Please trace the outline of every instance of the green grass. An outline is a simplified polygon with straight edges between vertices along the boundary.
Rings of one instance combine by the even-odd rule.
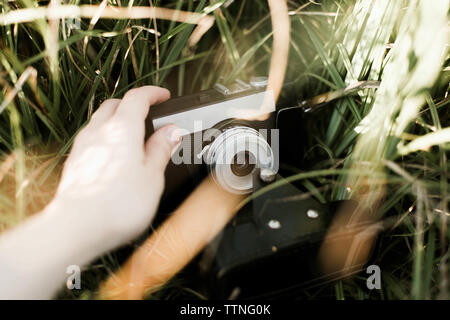
[[[352,279],[305,291],[301,298],[372,299],[425,299],[448,298],[449,293],[447,264],[450,235],[448,224],[449,142],[433,146],[433,136],[420,145],[421,150],[401,154],[400,149],[417,138],[449,127],[449,55],[442,57],[435,52],[443,52],[437,40],[435,46],[421,48],[419,40],[413,48],[404,38],[418,39],[423,36],[423,19],[444,17],[448,29],[448,7],[442,12],[429,3],[427,9],[420,5],[423,1],[388,1],[378,7],[370,0],[348,1],[335,0],[318,3],[303,1],[288,1],[291,25],[290,53],[286,79],[294,82],[296,98],[301,102],[327,92],[343,89],[358,80],[381,80],[380,90],[366,89],[340,97],[324,108],[304,139],[312,146],[305,158],[309,160],[319,157],[329,159],[315,164],[309,172],[295,175],[290,179],[302,181],[306,189],[317,194],[318,186],[325,187],[318,200],[336,200],[350,198],[347,181],[354,181],[356,186],[363,180],[383,176],[385,184],[373,187],[374,198],[380,201],[380,187],[384,192],[376,214],[383,219],[393,217],[398,223],[386,229],[375,256],[382,271],[382,290],[370,291],[366,288],[364,274]],[[29,23],[0,25],[0,104],[3,108],[0,115],[0,230],[14,226],[30,214],[39,210],[50,200],[56,187],[61,166],[70,149],[74,136],[104,99],[121,96],[131,87],[149,84],[168,87],[174,96],[210,88],[221,76],[227,80],[267,74],[271,55],[272,30],[267,2],[263,0],[221,1],[152,1],[155,6],[207,13],[215,17],[215,23],[194,47],[188,47],[188,40],[196,26],[185,23],[147,19],[101,19],[93,26],[88,19],[81,19],[81,29],[69,29],[67,24],[54,34],[45,18]],[[120,265],[114,253],[101,258],[99,264],[90,266],[84,292],[62,292],[63,297],[90,298],[103,276]],[[168,299],[193,295],[178,278],[155,296]],[[2,14],[20,8],[48,4],[34,0],[18,1],[1,0],[0,6]],[[376,117],[371,119],[368,133],[358,134],[354,130],[372,109]],[[144,1],[124,1],[120,5],[149,5]],[[364,171],[357,165],[363,160],[371,164]],[[81,5],[90,3],[71,0],[70,4]],[[395,119],[405,119],[403,124],[395,126]],[[17,91],[11,100],[7,98],[16,86]],[[429,79],[422,80],[427,72],[435,74]],[[408,60],[407,69],[401,64]]]

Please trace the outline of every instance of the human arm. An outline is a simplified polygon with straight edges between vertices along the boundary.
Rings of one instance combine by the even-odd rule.
[[[54,198],[42,212],[35,214],[17,227],[7,231],[0,236],[0,299],[21,298],[44,299],[52,297],[67,277],[66,270],[69,265],[82,266],[101,254],[131,240],[148,227],[156,211],[164,186],[164,171],[173,149],[177,147],[181,138],[180,132],[175,126],[168,126],[160,129],[145,142],[145,119],[148,113],[149,106],[167,100],[170,95],[166,89],[149,86],[129,90],[121,100],[115,99],[106,100],[94,114],[86,127],[81,130],[75,139],[71,152],[65,164],[58,189]]]

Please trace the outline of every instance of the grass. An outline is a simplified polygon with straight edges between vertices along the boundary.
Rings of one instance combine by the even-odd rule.
[[[335,0],[317,3],[306,1],[288,1],[291,26],[290,52],[286,80],[294,82],[296,99],[301,102],[326,93],[341,92],[327,107],[322,109],[305,138],[311,147],[304,160],[328,159],[314,164],[307,173],[294,174],[290,179],[302,181],[308,190],[317,193],[319,186],[324,188],[319,200],[336,200],[367,195],[367,204],[383,222],[392,217],[396,223],[387,226],[374,255],[382,271],[382,290],[367,291],[364,273],[352,279],[305,291],[302,298],[368,299],[426,299],[449,298],[448,265],[450,233],[448,227],[448,189],[449,111],[448,107],[449,73],[448,38],[448,2],[404,1]],[[200,13],[214,19],[212,26],[198,39],[198,21],[176,21],[138,17],[132,20],[126,11],[120,19],[93,19],[85,17],[78,24],[46,19],[41,15],[29,22],[8,23],[0,19],[0,230],[10,228],[32,213],[40,210],[52,197],[63,161],[68,153],[74,136],[104,99],[121,96],[131,87],[147,84],[169,87],[175,96],[210,88],[221,77],[229,79],[268,74],[273,40],[269,9],[266,0],[218,1],[152,1],[156,7]],[[118,267],[120,259],[113,253],[101,258],[99,263],[90,266],[83,292],[62,292],[63,297],[90,298],[104,275]],[[18,9],[45,6],[48,2],[3,0],[0,4],[2,15]],[[173,298],[192,294],[177,279],[154,297]],[[149,6],[147,1],[86,1],[70,0],[69,5],[109,4],[123,6]],[[368,88],[349,94],[344,89],[358,81],[381,81],[378,89]]]

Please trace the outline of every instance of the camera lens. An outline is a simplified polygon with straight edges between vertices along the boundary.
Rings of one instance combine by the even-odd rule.
[[[208,170],[211,174],[214,180],[225,189],[231,192],[239,194],[245,194],[251,192],[253,188],[253,171],[257,168],[269,168],[276,171],[274,166],[275,162],[274,154],[270,146],[264,138],[259,132],[252,128],[244,126],[237,126],[227,128],[212,141],[205,154],[205,160],[208,165]]]
[[[247,151],[243,151],[245,152],[240,152],[235,155],[230,166],[232,172],[237,176],[241,177],[245,176],[249,174],[254,170],[255,166],[255,157]]]

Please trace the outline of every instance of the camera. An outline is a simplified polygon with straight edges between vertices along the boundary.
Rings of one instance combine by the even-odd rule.
[[[210,174],[216,183],[229,192],[249,195],[276,182],[276,187],[266,190],[245,205],[225,228],[187,268],[193,285],[208,298],[228,299],[232,298],[293,297],[299,290],[338,278],[339,275],[325,275],[320,272],[316,257],[321,243],[339,202],[323,204],[310,196],[306,196],[299,186],[285,179],[289,174],[284,167],[302,169],[302,159],[305,152],[306,118],[303,109],[296,106],[288,96],[276,105],[271,91],[266,90],[267,77],[255,77],[246,82],[238,80],[228,85],[218,83],[211,89],[190,95],[174,98],[151,108],[147,121],[147,135],[166,124],[174,124],[185,130],[180,146],[173,155],[166,170],[166,184],[159,210],[159,219],[164,219],[167,214],[174,210],[206,175]],[[248,111],[265,120],[246,120],[239,116]],[[282,90],[287,93],[291,88],[287,83]]]
[[[207,173],[211,174],[215,182],[229,192],[243,194],[250,193],[253,189],[253,171],[262,169],[263,173],[276,173],[279,165],[278,144],[279,140],[275,128],[275,106],[272,93],[264,89],[268,80],[264,77],[251,78],[249,83],[238,80],[231,85],[216,84],[214,88],[196,94],[175,98],[151,108],[147,128],[149,133],[167,124],[175,124],[185,132],[179,148],[173,155],[166,172],[166,189],[162,200],[168,198],[184,199],[183,191],[190,191]],[[267,119],[263,121],[248,121],[237,118],[238,113],[248,109],[259,115],[267,115]],[[169,211],[174,208],[165,208]]]

